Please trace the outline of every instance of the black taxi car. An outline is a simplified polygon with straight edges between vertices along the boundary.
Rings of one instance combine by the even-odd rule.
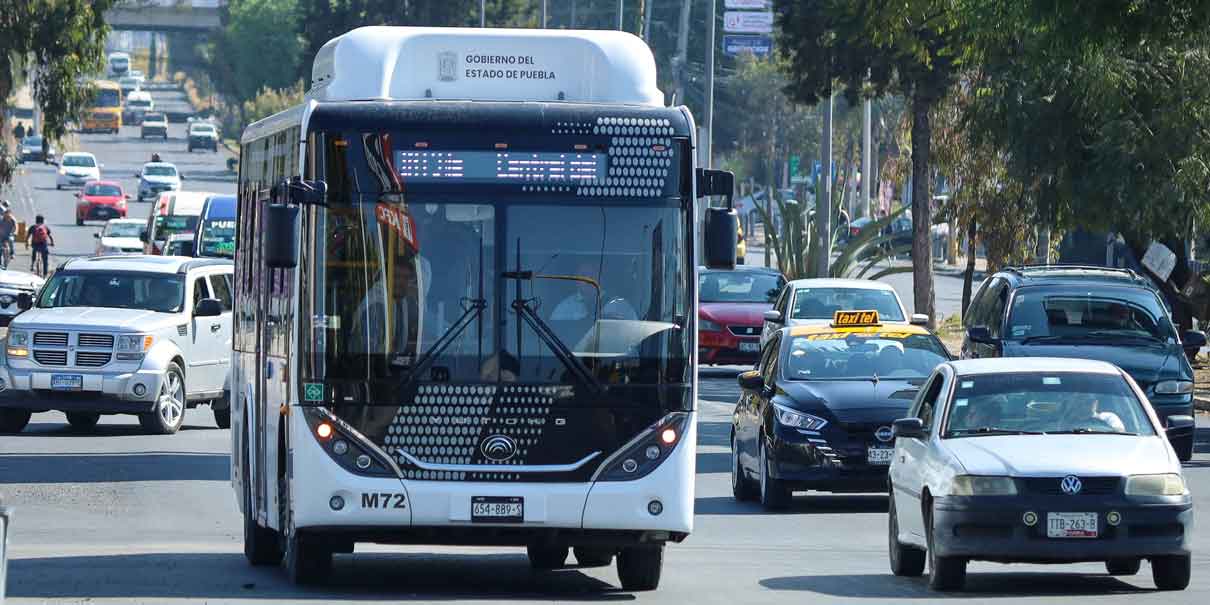
[[[737,500],[757,499],[768,509],[787,507],[794,491],[861,492],[885,492],[893,448],[891,425],[908,411],[920,385],[938,364],[952,358],[938,338],[922,327],[906,323],[881,323],[876,311],[837,311],[830,325],[782,328],[765,344],[758,367],[737,377],[742,390],[733,415],[732,438],[732,487]]]

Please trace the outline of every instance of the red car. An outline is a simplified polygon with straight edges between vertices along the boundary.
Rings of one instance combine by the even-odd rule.
[[[76,214],[76,225],[83,225],[86,220],[102,220],[106,221],[113,218],[125,218],[127,214],[127,202],[130,198],[124,192],[120,184],[113,181],[90,181],[84,185],[83,190],[74,194],[78,199]]]
[[[772,309],[774,301],[786,283],[785,278],[775,270],[761,267],[739,266],[730,271],[699,269],[699,292],[698,331],[699,362],[703,364],[736,364],[751,365],[757,362],[761,353],[760,336],[764,320],[764,312]]]

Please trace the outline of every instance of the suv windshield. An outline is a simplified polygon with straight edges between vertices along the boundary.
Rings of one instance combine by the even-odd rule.
[[[1154,430],[1141,403],[1123,377],[1116,374],[1067,372],[1036,373],[989,374],[959,377],[948,414],[945,437],[972,436],[1009,433],[1097,433],[1153,435]]]
[[[892,291],[863,288],[839,287],[813,287],[795,289],[794,300],[790,315],[790,319],[832,319],[836,310],[877,310],[882,321],[901,322],[905,320],[896,295]]]
[[[143,173],[146,176],[176,176],[176,169],[171,166],[149,166],[144,168]]]
[[[1155,294],[1144,288],[1102,288],[1093,293],[1083,290],[1049,288],[1051,289],[1021,289],[1014,298],[1009,319],[1008,337],[1012,339],[1065,341],[1084,340],[1150,340],[1162,342],[1176,342],[1176,334],[1167,314]]]
[[[82,272],[60,271],[55,274],[42,290],[37,306],[41,308],[70,307],[101,307],[139,309],[168,313],[180,312],[183,304],[184,282],[182,276],[174,274],[152,274],[128,272],[106,272],[94,271]]]
[[[138,238],[146,226],[142,223],[116,223],[112,222],[106,225],[103,235],[106,237],[125,237]]]
[[[786,281],[779,274],[738,269],[733,271],[700,271],[699,290],[699,302],[762,303],[773,303]]]
[[[932,335],[913,332],[897,332],[892,329],[877,330],[815,333],[791,338],[783,348],[786,352],[785,377],[790,380],[827,380],[904,379],[925,377],[939,364],[950,358],[939,340]]]
[[[79,167],[95,167],[96,163],[93,157],[81,155],[68,155],[63,158],[62,166]]]
[[[202,224],[200,238],[201,248],[200,255],[207,257],[223,257],[234,258],[236,226],[234,219],[209,219]]]

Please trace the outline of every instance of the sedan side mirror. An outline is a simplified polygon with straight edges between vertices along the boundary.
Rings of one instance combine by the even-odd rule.
[[[782,313],[777,310],[766,310],[763,315],[764,320],[774,323],[781,324],[783,323]]]
[[[895,420],[892,425],[892,434],[894,438],[905,438],[920,439],[924,438],[925,434],[923,422],[920,418],[912,417],[908,418],[903,418]]]
[[[929,317],[927,314],[923,314],[915,313],[910,316],[910,323],[914,325],[927,325],[929,321]]]
[[[754,370],[751,370],[740,373],[737,377],[737,381],[740,387],[745,390],[758,391],[764,387],[764,381],[759,371]]]
[[[196,317],[215,317],[221,315],[223,310],[221,303],[218,299],[210,298],[200,299],[195,306],[193,315]]]
[[[1166,426],[1167,433],[1179,433],[1192,430],[1196,424],[1193,416],[1187,415],[1173,415],[1167,417]]]
[[[93,235],[94,239],[99,239],[101,238],[101,234],[99,233],[94,233]]]
[[[986,326],[974,326],[968,329],[968,337],[970,341],[976,343],[993,345],[998,343],[997,339],[991,336],[990,332]]]
[[[1206,346],[1207,342],[1205,332],[1189,330],[1191,331],[1185,331],[1182,335],[1182,346],[1186,349],[1199,348]]]
[[[23,311],[31,309],[33,306],[33,296],[25,291],[17,295],[17,307]]]

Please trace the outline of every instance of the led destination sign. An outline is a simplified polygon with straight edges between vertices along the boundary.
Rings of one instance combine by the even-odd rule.
[[[395,151],[395,166],[405,183],[443,182],[458,181],[473,183],[499,183],[577,185],[603,182],[607,175],[607,155],[602,153],[487,151]]]

